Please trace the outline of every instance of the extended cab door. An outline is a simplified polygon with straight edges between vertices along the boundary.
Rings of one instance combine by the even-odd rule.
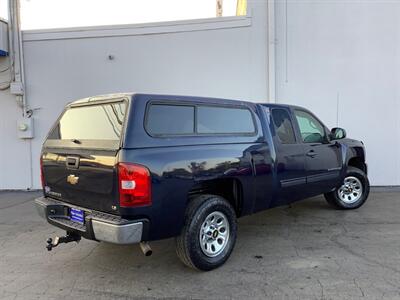
[[[340,178],[340,172],[342,165],[341,153],[339,145],[335,142],[331,142],[328,137],[326,127],[311,113],[302,109],[293,109],[296,119],[299,132],[304,146],[307,176],[307,189],[310,193],[315,195],[327,192],[339,184]]]
[[[289,203],[304,197],[306,192],[306,176],[305,155],[303,145],[299,140],[295,133],[295,128],[293,125],[294,120],[292,119],[290,109],[285,107],[274,107],[270,109],[271,129],[273,132],[273,137],[276,153],[275,165],[277,178],[280,189],[278,195],[271,206],[275,206]]]

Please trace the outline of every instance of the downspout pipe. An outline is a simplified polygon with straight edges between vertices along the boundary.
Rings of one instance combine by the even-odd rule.
[[[30,118],[32,114],[28,107],[25,95],[25,77],[24,64],[23,45],[21,28],[20,7],[20,0],[8,0],[9,16],[9,43],[11,66],[11,77],[10,90],[11,94],[15,95],[17,103],[22,109],[22,116]],[[33,186],[33,169],[32,146],[32,140],[28,140],[29,169],[30,175],[27,190],[31,190]]]
[[[268,35],[268,54],[267,52],[268,58],[268,99],[270,103],[276,103],[276,78],[275,55],[276,40],[275,33],[275,0],[268,0],[267,3],[268,16],[267,14],[268,22],[268,31],[267,29]]]
[[[28,108],[25,93],[25,70],[24,57],[23,44],[21,26],[21,19],[20,0],[15,0],[16,6],[16,20],[18,36],[19,57],[20,61],[20,80],[22,84],[22,99],[21,99],[24,117],[27,113]]]
[[[12,67],[11,72],[12,70],[11,94],[16,96],[17,103],[21,106],[22,110],[22,115],[26,116],[28,110],[26,101],[25,92],[25,79],[24,64],[23,49],[22,36],[20,24],[20,0],[8,0],[9,8],[9,24],[10,56]]]

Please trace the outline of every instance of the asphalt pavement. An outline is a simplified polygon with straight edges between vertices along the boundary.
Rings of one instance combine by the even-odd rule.
[[[85,240],[60,246],[49,252],[45,249],[46,238],[62,235],[63,231],[48,224],[38,216],[33,204],[33,199],[40,194],[36,192],[0,192],[0,299],[311,299],[400,299],[400,189],[373,189],[369,199],[362,208],[352,211],[341,211],[330,208],[322,197],[311,198],[287,207],[276,208],[240,219],[237,243],[231,257],[223,267],[210,272],[200,272],[189,269],[180,262],[175,253],[174,239],[152,242],[153,254],[145,258],[137,245],[121,246]]]

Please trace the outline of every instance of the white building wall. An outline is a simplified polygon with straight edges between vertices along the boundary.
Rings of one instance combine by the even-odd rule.
[[[94,30],[64,31],[47,31],[23,32],[27,103],[35,112],[35,137],[32,141],[33,173],[33,188],[40,188],[39,164],[40,148],[45,136],[66,103],[80,98],[98,94],[118,92],[141,92],[208,96],[259,101],[265,101],[267,97],[267,66],[266,3],[255,1],[249,18],[235,18],[225,21],[190,23],[184,22],[161,27],[155,26],[135,26],[107,27]],[[25,159],[29,156],[29,143],[16,139],[15,121],[19,111],[12,99],[7,99],[6,104],[0,103],[0,117],[7,126],[0,128],[0,135],[6,137],[5,154],[16,156],[12,168],[19,171],[1,173],[10,178],[0,188],[29,188],[30,170]],[[13,164],[0,160],[0,170]],[[113,60],[108,59],[109,54],[113,56]]]
[[[18,189],[30,187],[30,153],[29,149],[30,141],[26,141],[17,139],[16,120],[21,114],[21,110],[16,106],[15,98],[8,93],[8,91],[0,91],[0,190],[5,189]]]
[[[307,107],[313,111],[330,127],[339,126],[346,129],[349,137],[364,140],[367,150],[367,159],[371,184],[377,185],[400,185],[400,5],[400,1],[328,1],[324,0],[296,1],[289,0],[276,2],[276,91],[279,102],[293,103]]]
[[[16,128],[16,120],[23,113],[16,104],[15,97],[10,94],[8,90],[0,90],[0,189],[16,189],[30,186],[30,162],[29,141],[18,140],[16,137],[17,133]],[[7,57],[0,57],[0,80],[2,88],[9,80],[10,76],[7,70],[9,66],[9,61]]]
[[[181,94],[222,97],[264,102],[268,94],[267,12],[266,1],[251,1],[251,17],[225,22],[163,26],[147,26],[107,27],[94,30],[24,32],[24,38],[27,96],[27,102],[35,112],[35,139],[28,141],[18,140],[16,130],[16,120],[22,114],[13,97],[7,92],[0,92],[0,189],[40,188],[39,167],[39,155],[42,142],[48,130],[66,103],[79,98],[97,94],[128,91]],[[347,129],[349,136],[362,139],[366,144],[371,183],[375,185],[400,185],[400,35],[400,4],[396,1],[337,1],[315,0],[306,1],[276,0],[276,97],[278,101],[306,106],[316,113],[330,127],[338,125]],[[113,54],[113,61],[107,58]]]

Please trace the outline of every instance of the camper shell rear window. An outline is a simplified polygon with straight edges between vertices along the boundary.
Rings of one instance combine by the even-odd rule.
[[[48,135],[46,143],[46,146],[103,148],[111,148],[115,149],[119,148],[121,139],[123,135],[125,119],[127,111],[127,101],[115,101],[104,103],[93,103],[74,105],[69,106],[60,117]]]

